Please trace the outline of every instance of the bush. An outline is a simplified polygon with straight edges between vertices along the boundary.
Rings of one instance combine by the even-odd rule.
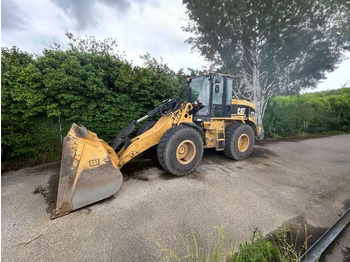
[[[267,107],[264,119],[264,124],[266,135],[270,137],[286,137],[310,134],[319,134],[331,131],[350,132],[350,88],[342,88],[342,89],[292,96],[279,96],[271,99]]]
[[[134,66],[121,58],[103,51],[94,52],[78,51],[73,47],[69,50],[44,50],[43,54],[35,57],[15,47],[11,48],[2,48],[1,74],[2,144],[2,155],[3,163],[9,167],[24,165],[29,165],[60,158],[61,137],[67,133],[72,123],[82,124],[99,135],[104,141],[111,141],[122,128],[132,120],[140,117],[167,98],[179,94],[181,84],[187,76],[181,71],[176,74],[163,63],[151,58],[149,54],[144,55],[145,67]]]

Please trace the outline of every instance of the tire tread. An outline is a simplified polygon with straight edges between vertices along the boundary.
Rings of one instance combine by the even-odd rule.
[[[160,140],[157,147],[157,155],[159,162],[164,169],[168,172],[178,176],[183,176],[193,172],[196,167],[195,165],[191,170],[190,170],[184,173],[179,174],[181,173],[176,174],[169,169],[170,163],[169,164],[170,159],[166,157],[166,149],[168,142],[175,134],[181,131],[187,129],[192,131],[189,132],[194,132],[198,134],[198,138],[199,136],[202,143],[203,143],[202,137],[201,136],[198,131],[191,127],[185,126],[183,126],[179,125],[181,126],[176,126],[172,128],[165,132],[165,133]],[[204,153],[203,146],[199,156],[198,162],[199,164],[203,156],[203,151]]]

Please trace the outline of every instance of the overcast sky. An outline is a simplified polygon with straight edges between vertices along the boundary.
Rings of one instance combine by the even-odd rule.
[[[44,47],[48,47],[56,42],[64,46],[66,41],[64,33],[69,31],[80,36],[95,36],[98,40],[110,37],[116,38],[119,44],[120,50],[125,51],[127,59],[136,64],[142,63],[139,56],[148,52],[154,57],[163,59],[172,69],[176,70],[189,67],[199,69],[205,69],[205,60],[197,53],[191,53],[191,46],[183,42],[191,35],[182,31],[181,27],[187,24],[186,10],[181,0],[87,0],[1,0],[1,46],[17,46],[21,49],[33,53],[40,53]],[[339,65],[338,69],[331,73],[327,74],[327,79],[320,83],[316,91],[338,88],[350,79],[350,58]]]

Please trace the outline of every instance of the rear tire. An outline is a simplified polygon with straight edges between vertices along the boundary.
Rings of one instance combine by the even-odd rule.
[[[237,160],[242,160],[247,158],[252,152],[255,140],[254,139],[254,132],[252,128],[248,125],[238,123],[240,124],[233,124],[226,127],[225,134],[225,147],[224,152],[226,156],[232,159]]]
[[[142,125],[141,126],[137,132],[137,136],[141,135],[142,134],[153,127],[156,123],[158,121],[151,121],[146,123],[145,123]],[[154,159],[157,157],[157,145],[153,146],[142,153],[144,155],[147,157]]]
[[[197,166],[200,162],[202,158],[203,154],[203,140],[201,136],[198,131],[193,128],[186,126],[175,126],[167,131],[162,137],[158,145],[157,149],[157,153],[158,159],[163,168],[168,172],[174,175],[179,176],[183,176],[192,172]]]

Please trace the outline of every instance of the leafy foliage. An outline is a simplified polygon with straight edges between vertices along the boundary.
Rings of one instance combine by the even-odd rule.
[[[239,252],[236,253],[232,261],[237,262],[269,262],[280,261],[280,254],[278,248],[270,241],[263,237],[261,232],[259,230],[255,230],[252,235],[250,241],[244,242],[239,245]]]
[[[268,104],[264,120],[267,135],[271,137],[287,137],[305,134],[318,134],[330,131],[337,131],[346,132],[350,131],[350,88],[342,88],[342,89],[292,96],[279,96],[272,99]]]
[[[256,114],[258,125],[262,127],[262,120],[268,102],[270,98],[279,94],[298,94],[300,90],[306,87],[315,87],[320,79],[324,78],[326,72],[333,71],[338,63],[344,58],[342,54],[345,50],[349,50],[350,40],[349,14],[350,6],[347,0],[317,0],[311,1],[289,0],[273,0],[269,1],[259,0],[218,0],[214,2],[210,0],[182,0],[187,8],[190,21],[185,30],[193,34],[187,41],[197,50],[216,68],[239,76],[239,84],[236,90],[242,96],[253,101],[257,106]]]
[[[252,66],[255,65],[260,68],[260,73],[265,73],[259,76],[261,84],[272,84],[278,88],[280,92],[287,92],[298,93],[302,87],[315,86],[319,79],[323,79],[325,71],[333,70],[336,65],[342,58],[341,54],[343,50],[349,49],[349,6],[347,1],[324,0],[308,1],[288,0],[260,1],[220,0],[213,3],[209,1],[184,0],[191,20],[188,26],[185,30],[194,34],[188,40],[202,55],[215,64],[222,66],[224,72],[240,73],[243,68],[248,74],[252,74]]]
[[[61,139],[67,132],[73,122],[85,125],[89,129],[94,131],[104,140],[111,141],[122,128],[133,119],[136,119],[155,107],[165,99],[179,94],[180,88],[187,76],[182,70],[177,73],[173,71],[164,63],[151,58],[148,53],[143,58],[146,64],[142,67],[133,65],[122,59],[115,49],[115,42],[104,41],[102,44],[91,37],[84,41],[80,39],[73,41],[68,50],[62,51],[58,46],[54,49],[45,49],[42,55],[36,57],[21,51],[15,47],[2,49],[2,76],[1,80],[2,98],[2,140],[3,160],[11,165],[25,163],[36,163],[60,158]]]

